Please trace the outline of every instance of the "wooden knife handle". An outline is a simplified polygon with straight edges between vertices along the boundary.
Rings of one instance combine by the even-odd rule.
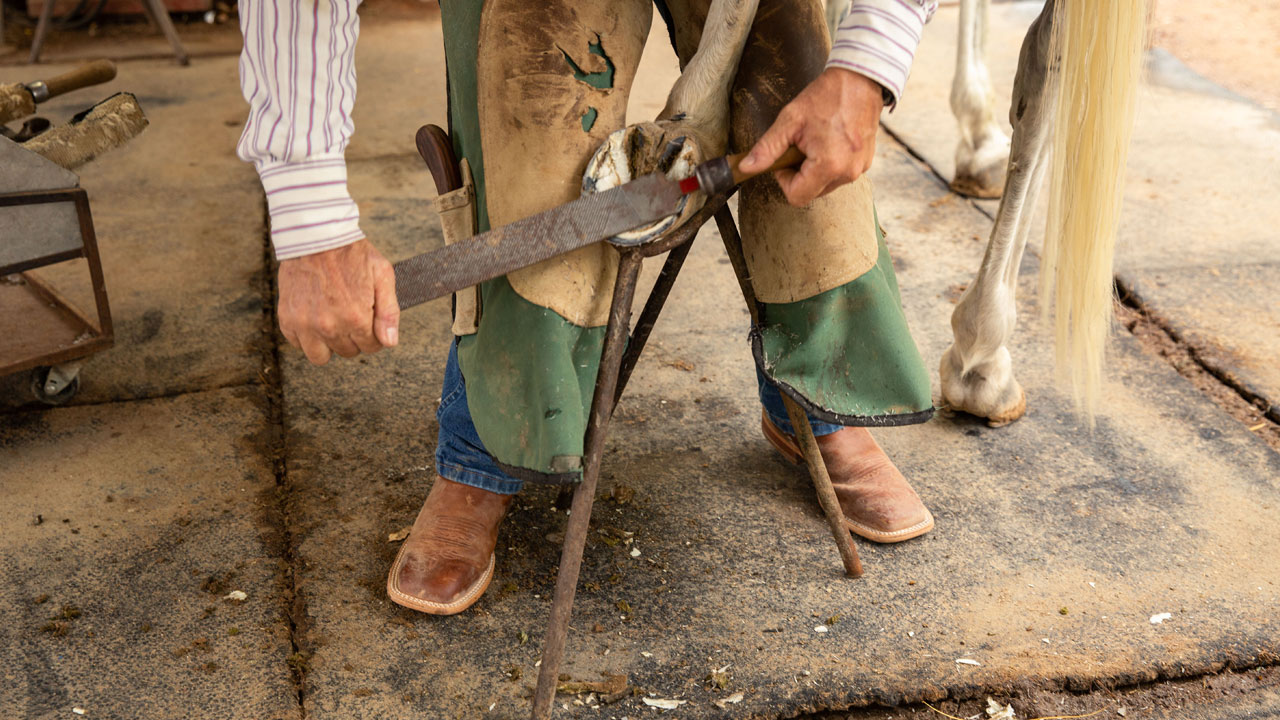
[[[458,162],[454,154],[452,142],[445,130],[435,125],[428,124],[420,127],[415,136],[415,143],[420,154],[433,176],[438,194],[442,195],[463,186]]]
[[[107,82],[115,78],[117,73],[116,65],[111,60],[101,59],[80,66],[68,72],[45,81],[44,84],[47,89],[47,98],[55,97],[74,90]]]
[[[727,156],[734,184],[740,184],[753,177],[780,169],[798,167],[802,164],[806,158],[797,147],[792,146],[767,169],[752,173],[743,173],[739,168],[740,161],[745,158],[747,153],[739,153]]]
[[[757,172],[743,173],[738,166],[747,153],[740,153],[717,158],[699,165],[695,171],[701,189],[710,195],[725,192],[753,177],[780,169],[800,166],[806,158],[797,147],[792,146],[770,166]]]

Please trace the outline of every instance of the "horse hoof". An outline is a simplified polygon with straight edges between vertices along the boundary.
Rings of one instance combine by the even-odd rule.
[[[675,128],[649,122],[629,126],[613,132],[593,155],[584,172],[582,186],[582,195],[603,191],[651,173],[661,172],[674,181],[690,177],[701,159],[698,143],[686,135],[676,135]],[[638,244],[652,240],[673,229],[699,209],[705,200],[701,192],[682,197],[677,214],[640,228],[619,234],[616,238],[625,244]]]
[[[956,356],[954,345],[943,353],[940,365],[940,383],[943,401],[952,411],[961,411],[987,420],[989,426],[995,428],[1007,425],[1021,418],[1026,413],[1026,402],[1025,393],[1012,373],[1007,350],[1003,348],[989,360],[965,371]]]
[[[1002,172],[999,177],[994,179],[990,177],[976,177],[969,175],[959,175],[948,184],[951,190],[963,196],[980,199],[997,199],[1002,196],[1004,187],[1004,177]]]
[[[1002,135],[986,138],[976,149],[971,150],[963,145],[957,149],[955,178],[951,181],[950,186],[953,191],[968,197],[993,199],[1001,197],[1005,184],[1009,160],[1010,144],[1008,139]]]

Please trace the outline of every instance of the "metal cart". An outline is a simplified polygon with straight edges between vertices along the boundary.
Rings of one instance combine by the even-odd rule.
[[[31,371],[31,390],[35,399],[54,406],[69,401],[79,389],[82,360],[113,345],[113,331],[107,295],[87,195],[80,187],[0,193],[0,298],[0,376]],[[96,319],[90,317],[55,288],[30,270],[81,257],[86,260],[96,308]]]

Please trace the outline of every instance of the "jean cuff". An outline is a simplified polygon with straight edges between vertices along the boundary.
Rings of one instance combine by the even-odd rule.
[[[437,458],[436,466],[438,474],[446,479],[475,488],[504,495],[515,495],[522,489],[523,481],[509,477],[490,474],[443,461]]]

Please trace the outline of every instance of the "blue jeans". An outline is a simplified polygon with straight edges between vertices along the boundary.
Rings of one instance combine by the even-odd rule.
[[[504,472],[484,448],[472,421],[467,403],[465,383],[459,367],[456,340],[451,346],[446,364],[440,405],[437,414],[439,432],[436,453],[437,472],[444,478],[463,484],[501,494],[515,494],[522,488],[523,481]],[[757,370],[760,400],[770,420],[785,433],[795,434],[787,415],[780,392],[776,386]],[[815,435],[825,435],[840,430],[842,426],[814,420],[810,417]]]

